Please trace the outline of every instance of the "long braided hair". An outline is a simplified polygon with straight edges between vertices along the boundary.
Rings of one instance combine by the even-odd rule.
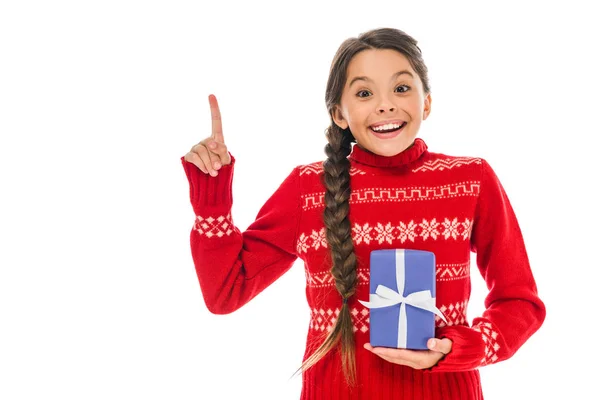
[[[356,141],[349,128],[342,129],[334,121],[332,116],[336,105],[340,104],[343,89],[346,83],[348,66],[352,58],[361,51],[368,49],[394,49],[406,56],[412,67],[420,78],[426,96],[430,91],[427,69],[416,40],[401,30],[390,28],[381,28],[368,31],[355,38],[346,39],[337,50],[331,65],[325,96],[327,109],[331,118],[331,125],[325,130],[328,143],[324,148],[327,158],[323,163],[322,181],[326,189],[323,219],[326,230],[326,239],[330,249],[332,262],[331,273],[335,279],[335,286],[341,297],[342,306],[335,323],[322,344],[302,364],[298,370],[306,370],[315,364],[341,341],[342,368],[346,381],[350,386],[354,386],[356,378],[354,330],[348,302],[350,297],[354,295],[357,282],[357,261],[354,249],[349,218],[349,200],[351,192],[350,163],[347,157],[351,152],[351,144]]]

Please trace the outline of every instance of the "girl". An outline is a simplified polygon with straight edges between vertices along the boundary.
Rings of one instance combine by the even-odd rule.
[[[190,237],[192,255],[206,307],[215,314],[235,312],[285,273],[299,256],[305,263],[307,301],[312,312],[302,369],[301,399],[483,399],[478,368],[510,358],[541,325],[547,312],[538,295],[519,225],[506,193],[490,165],[483,158],[454,156],[430,152],[422,138],[416,138],[422,121],[430,114],[432,102],[426,67],[416,40],[398,29],[374,29],[342,43],[333,60],[326,90],[326,103],[332,124],[327,130],[326,160],[296,166],[263,206],[254,221],[244,233],[237,229],[231,217],[234,158],[226,149],[216,97],[209,96],[213,122],[213,135],[196,144],[181,160],[190,186],[190,198],[196,218]],[[436,254],[436,306],[446,315],[447,323],[436,316],[435,338],[428,340],[429,351],[371,347],[369,343],[369,311],[357,300],[369,300],[369,255],[372,250],[387,248],[420,249]],[[470,252],[476,252],[476,264],[490,291],[485,300],[486,311],[470,325],[465,317],[470,293]]]

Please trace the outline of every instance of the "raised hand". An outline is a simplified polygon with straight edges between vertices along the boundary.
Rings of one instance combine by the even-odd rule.
[[[217,100],[215,96],[211,94],[209,97],[209,102],[211,110],[212,124],[212,134],[208,138],[201,140],[198,144],[194,145],[188,153],[184,157],[185,160],[192,163],[205,173],[215,176],[218,176],[218,171],[223,165],[227,165],[231,163],[231,159],[224,141],[221,116]]]
[[[430,338],[427,344],[430,350],[419,350],[397,349],[382,347],[373,347],[368,343],[364,343],[364,348],[384,359],[395,364],[405,365],[417,369],[426,369],[434,366],[446,355],[451,351],[453,342],[447,338],[440,339]]]

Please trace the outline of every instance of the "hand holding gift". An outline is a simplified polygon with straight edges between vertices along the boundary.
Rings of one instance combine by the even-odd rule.
[[[372,347],[369,343],[365,343],[364,348],[379,356],[387,361],[397,364],[404,365],[417,369],[426,369],[434,366],[447,354],[452,350],[452,342],[449,338],[439,339],[432,338],[428,342],[428,346],[431,350],[419,350],[397,349],[382,347]]]
[[[435,305],[436,286],[435,269],[435,255],[431,252],[418,250],[392,249],[372,250],[370,260],[370,302],[358,301],[370,309],[370,343],[364,345],[366,349],[393,363],[407,365],[417,369],[425,369],[433,366],[452,350],[452,340],[445,338],[440,340],[434,338],[434,315],[438,315],[442,320],[446,321],[445,316]]]

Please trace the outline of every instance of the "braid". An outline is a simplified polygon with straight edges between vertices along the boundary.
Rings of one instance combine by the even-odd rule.
[[[323,163],[324,172],[322,178],[326,190],[325,195],[325,207],[323,218],[326,229],[326,238],[331,250],[332,265],[331,272],[335,280],[335,285],[343,300],[340,312],[333,328],[323,343],[302,365],[299,369],[306,370],[316,363],[341,341],[342,361],[343,372],[348,384],[353,386],[356,376],[354,331],[347,299],[354,294],[357,281],[356,266],[357,262],[352,239],[350,222],[348,218],[349,210],[349,200],[351,192],[350,183],[350,163],[347,157],[351,150],[351,143],[355,140],[349,129],[343,130],[334,123],[328,128],[326,135],[329,143],[324,147],[327,158]]]

